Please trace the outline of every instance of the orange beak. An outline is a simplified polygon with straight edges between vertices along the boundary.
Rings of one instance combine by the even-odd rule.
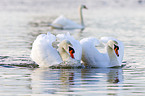
[[[74,58],[73,50],[70,50],[69,52],[71,57]]]
[[[69,52],[71,57],[74,58],[74,54],[75,52],[73,48],[69,46]]]
[[[118,48],[116,48],[114,49],[117,56],[119,57]]]

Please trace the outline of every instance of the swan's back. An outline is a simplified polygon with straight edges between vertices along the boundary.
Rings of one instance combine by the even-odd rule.
[[[73,21],[66,18],[62,15],[60,16],[53,21],[52,23],[52,27],[60,29],[83,29],[83,26],[82,26],[78,24]]]
[[[40,67],[48,67],[56,64],[60,64],[62,62],[61,58],[56,49],[52,47],[52,42],[54,42],[56,38],[55,37],[55,36],[49,33],[47,35],[43,34],[39,35],[34,42],[32,46],[31,55],[32,60],[36,62],[38,64],[39,64]]]
[[[91,37],[89,38],[85,38],[80,41],[80,42],[82,46],[83,51],[82,52],[82,60],[85,64],[85,65],[93,67],[102,67],[107,66],[109,65],[105,62],[109,60],[108,59],[108,58],[106,54],[103,54],[99,52],[96,48],[96,46],[99,46],[100,44],[99,40],[95,38]],[[104,60],[104,56],[107,60],[106,61]]]

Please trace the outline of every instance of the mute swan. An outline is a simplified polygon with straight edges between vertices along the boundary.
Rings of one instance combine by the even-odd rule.
[[[48,31],[47,35],[45,34],[41,34],[37,37],[32,46],[31,54],[30,56],[34,62],[35,61],[38,65],[39,63],[39,67],[44,67],[57,66],[61,65],[62,66],[74,66],[72,67],[81,66],[79,65],[80,63],[82,53],[78,51],[82,51],[81,46],[79,42],[69,35],[69,33],[66,35],[64,35],[62,36],[68,39],[61,38],[62,35],[57,37],[60,38],[62,39],[60,43],[59,42],[58,51],[52,46],[52,44],[55,40],[56,42],[56,37],[50,33]],[[67,62],[62,62],[64,61],[69,61]]]
[[[52,22],[51,27],[55,29],[65,29],[63,30],[68,29],[84,29],[85,28],[83,19],[82,10],[82,9],[86,9],[88,8],[84,5],[81,5],[79,8],[80,15],[80,19],[81,25],[78,24],[73,21],[66,18],[62,15],[57,18]]]
[[[121,66],[124,53],[124,47],[122,42],[114,38],[108,37],[102,37],[100,41],[95,38],[91,37],[90,38],[86,38],[81,40],[80,42],[82,46],[82,60],[85,64],[86,66],[97,67],[110,67]],[[104,45],[105,43],[105,48],[106,52],[102,53],[98,50],[97,50],[95,46],[98,46],[100,43],[101,41]]]

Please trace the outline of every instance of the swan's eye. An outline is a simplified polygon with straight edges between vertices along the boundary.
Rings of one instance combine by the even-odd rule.
[[[118,46],[114,44],[114,51],[115,49],[119,50],[119,47]]]
[[[119,52],[118,54],[119,47],[118,46],[114,44],[114,49],[117,56],[119,57]]]
[[[75,50],[71,47],[69,45],[69,52],[72,51],[72,53],[75,53]]]
[[[83,7],[84,9],[88,9],[84,4]]]
[[[85,9],[89,9],[85,6],[84,7]]]
[[[71,57],[74,58],[74,54],[75,52],[73,48],[69,46],[69,52]]]

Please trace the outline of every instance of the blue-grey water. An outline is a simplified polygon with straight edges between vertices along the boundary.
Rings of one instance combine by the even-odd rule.
[[[53,96],[89,96],[87,95],[96,96],[144,96],[145,94],[145,57],[145,18],[145,0],[117,0],[83,0],[85,1],[77,0],[1,0],[0,3],[0,95],[2,96],[6,95],[15,96],[48,96],[46,95]],[[35,39],[38,35],[42,33],[46,33],[49,31],[53,34],[59,34],[67,32],[69,30],[51,30],[48,25],[57,17],[62,14],[66,17],[79,23],[78,5],[85,4],[88,8],[88,10],[83,10],[84,21],[86,26],[85,30],[81,33],[80,30],[70,30],[71,35],[75,37],[78,41],[79,40],[86,37],[94,37],[99,38],[103,36],[109,36],[114,37],[120,40],[124,43],[125,49],[123,63],[125,66],[122,68],[111,68],[77,69],[62,69],[40,68],[34,68],[34,63],[29,56],[31,51],[32,44]]]

